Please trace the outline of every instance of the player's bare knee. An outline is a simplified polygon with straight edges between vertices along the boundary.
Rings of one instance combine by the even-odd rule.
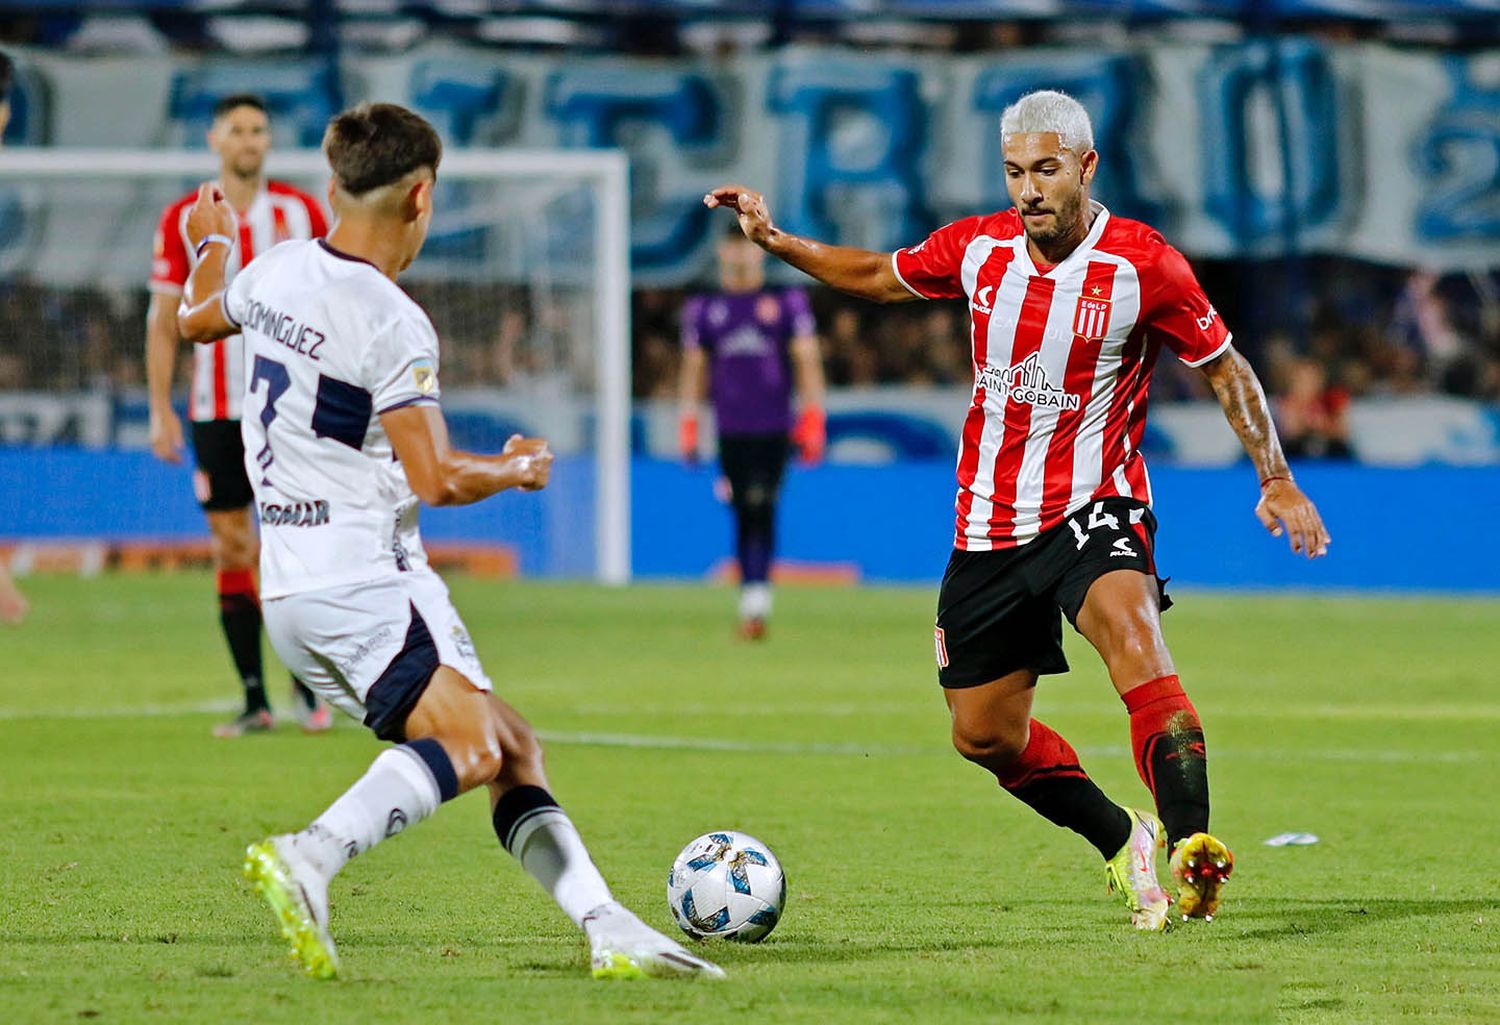
[[[512,784],[527,783],[537,783],[544,778],[543,753],[541,742],[529,723],[509,709],[502,711],[497,707],[494,719],[495,736],[503,751],[504,763],[499,778]]]
[[[491,735],[457,738],[439,738],[453,765],[462,792],[491,782],[499,776],[504,766],[505,758],[497,737]]]
[[[1171,672],[1170,660],[1163,640],[1154,623],[1135,622],[1126,624],[1111,639],[1106,658],[1111,675],[1117,677],[1140,677],[1143,681]]]
[[[258,562],[258,544],[254,533],[249,524],[247,515],[246,522],[241,523],[226,516],[211,517],[211,550],[216,569],[235,570],[254,569]]]
[[[956,751],[965,759],[993,770],[1012,764],[1024,751],[1028,741],[1028,731],[1024,728],[1016,729],[1000,724],[986,724],[966,723],[956,720],[953,725],[952,740]]]

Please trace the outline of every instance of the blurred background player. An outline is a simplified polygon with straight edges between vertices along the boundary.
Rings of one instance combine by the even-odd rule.
[[[642,974],[722,976],[722,971],[651,929],[614,899],[569,818],[548,792],[540,743],[522,716],[495,695],[442,580],[429,566],[418,528],[419,500],[435,505],[468,505],[510,488],[537,491],[548,483],[553,455],[544,440],[513,435],[498,456],[452,449],[440,405],[438,336],[426,312],[395,283],[426,240],[442,143],[430,123],[403,107],[379,104],[356,107],[332,119],[323,144],[333,172],[329,195],[339,222],[329,238],[283,246],[241,271],[226,290],[223,282],[234,218],[213,185],[204,185],[186,223],[197,250],[208,249],[191,277],[181,326],[184,339],[203,343],[241,326],[255,370],[251,383],[257,414],[245,421],[245,439],[263,468],[252,480],[265,534],[261,558],[268,630],[279,655],[330,700],[397,746],[377,756],[367,773],[306,829],[251,845],[244,871],[271,905],[303,968],[316,977],[333,978],[339,967],[328,925],[328,885],[351,858],[434,813],[440,804],[472,788],[488,787],[496,836],[590,939],[595,977],[612,978]]]
[[[1005,183],[1014,208],[962,219],[939,229],[919,244],[889,254],[817,243],[776,229],[762,196],[737,185],[718,188],[704,202],[735,210],[743,233],[778,257],[834,287],[881,302],[966,298],[970,305],[975,380],[959,448],[956,539],[939,595],[934,647],[957,750],[1040,815],[1089,839],[1105,860],[1109,888],[1121,894],[1137,929],[1165,929],[1170,900],[1156,876],[1157,847],[1169,843],[1182,916],[1212,918],[1234,861],[1227,846],[1209,832],[1209,793],[1203,730],[1162,638],[1160,616],[1168,601],[1154,561],[1155,518],[1141,445],[1152,366],[1163,346],[1204,374],[1260,478],[1256,514],[1267,529],[1310,558],[1324,555],[1329,537],[1314,506],[1293,482],[1260,384],[1182,256],[1148,225],[1114,216],[1089,195],[1098,160],[1088,113],[1062,92],[1026,94],[1004,112],[1001,123]],[[1038,678],[1069,670],[1062,644],[1061,615],[1096,648],[1129,715],[1135,765],[1155,800],[1158,817],[1113,803],[1089,778],[1069,742],[1030,714]]]
[[[195,464],[194,489],[209,522],[222,629],[245,694],[243,712],[214,730],[215,736],[229,738],[272,729],[274,722],[264,682],[261,647],[262,620],[255,579],[258,546],[239,424],[245,373],[242,339],[236,334],[194,349],[189,409]],[[251,94],[234,94],[216,103],[206,141],[222,162],[218,185],[235,213],[230,273],[248,264],[258,254],[285,240],[322,237],[328,229],[319,201],[294,187],[264,178],[264,164],[271,142],[269,117],[263,100]],[[171,403],[173,373],[178,355],[177,317],[184,284],[199,257],[186,237],[186,217],[197,193],[185,196],[164,209],[157,232],[150,284],[152,296],[148,312],[146,370],[149,393],[151,447],[157,457],[173,464],[182,461],[183,429]],[[293,678],[293,711],[305,732],[319,732],[331,726],[331,715],[310,690]]]
[[[795,444],[804,463],[811,465],[821,460],[825,445],[824,380],[815,323],[806,292],[799,288],[766,288],[763,251],[733,225],[717,246],[719,291],[688,298],[682,316],[683,356],[680,381],[680,449],[686,461],[697,461],[699,445],[699,412],[706,390],[712,400],[721,468],[727,484],[735,522],[736,555],[741,583],[739,610],[741,636],[761,640],[772,609],[770,574],[775,553],[776,505],[790,444]],[[795,388],[801,411],[794,419],[791,397]]]
[[[4,564],[0,562],[0,622],[18,624],[23,620],[29,605],[12,580]],[[9,95],[14,66],[8,56],[0,51],[0,146],[3,146],[3,135],[10,117]]]

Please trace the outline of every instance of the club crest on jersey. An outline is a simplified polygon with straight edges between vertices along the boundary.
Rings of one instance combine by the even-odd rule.
[[[1101,341],[1108,335],[1112,302],[1108,299],[1085,296],[1081,296],[1077,302],[1073,327],[1073,334],[1088,341]]]
[[[414,385],[421,394],[430,394],[436,386],[436,371],[431,361],[425,360],[420,360],[413,363],[412,368]]]

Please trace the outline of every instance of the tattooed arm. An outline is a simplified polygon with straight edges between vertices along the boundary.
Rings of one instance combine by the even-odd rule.
[[[1255,510],[1258,518],[1273,536],[1288,535],[1293,551],[1314,558],[1325,554],[1330,538],[1316,508],[1294,482],[1275,429],[1263,390],[1247,360],[1230,345],[1222,354],[1201,367],[1212,387],[1229,423],[1252,461],[1261,482],[1261,496]]]

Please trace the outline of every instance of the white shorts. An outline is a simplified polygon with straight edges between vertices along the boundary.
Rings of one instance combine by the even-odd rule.
[[[263,603],[264,624],[275,651],[291,672],[329,703],[363,722],[384,740],[404,741],[404,722],[439,666],[449,666],[481,690],[492,690],[467,631],[452,603],[446,586],[437,574],[425,567],[393,577],[271,599]]]

